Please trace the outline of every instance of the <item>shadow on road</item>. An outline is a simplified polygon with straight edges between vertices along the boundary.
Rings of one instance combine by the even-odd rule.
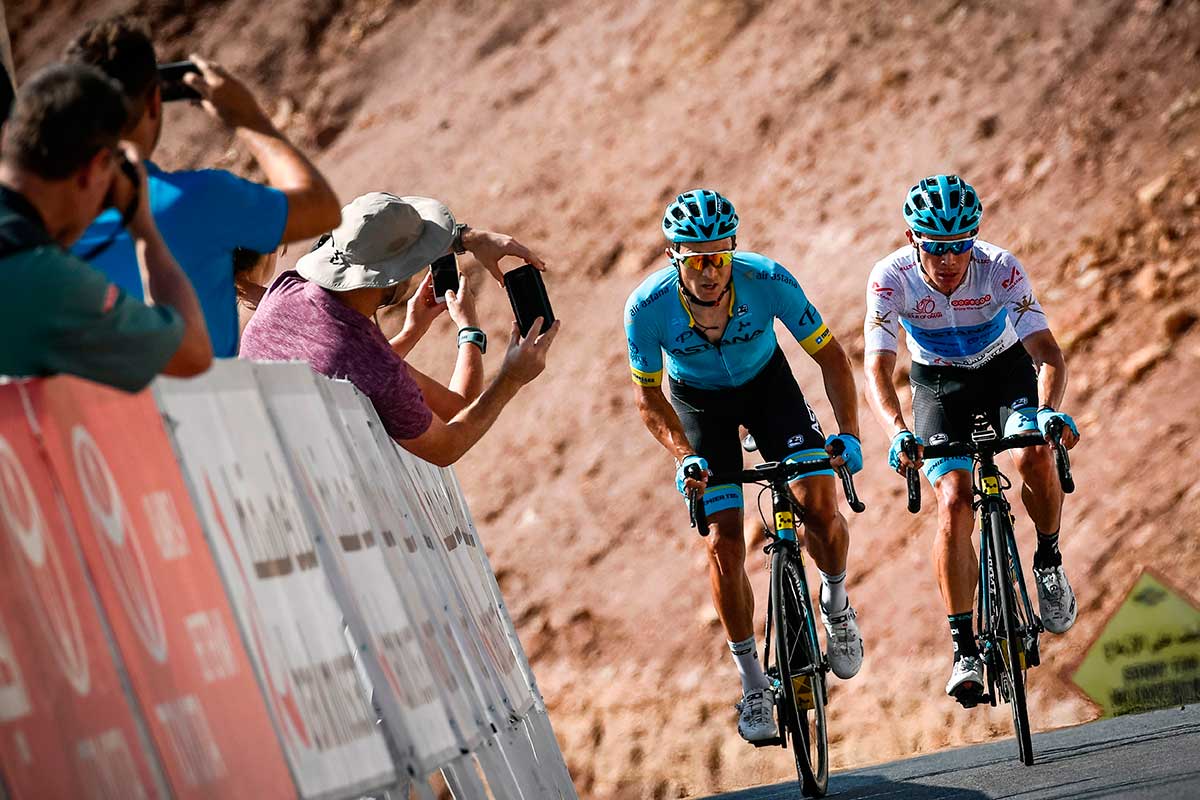
[[[899,781],[868,772],[861,772],[850,775],[835,775],[830,778],[828,797],[840,800],[853,800],[857,798],[891,798],[909,800],[989,800],[989,796],[976,790],[924,784],[913,781]],[[711,800],[791,800],[799,796],[799,789],[795,781],[714,796]]]

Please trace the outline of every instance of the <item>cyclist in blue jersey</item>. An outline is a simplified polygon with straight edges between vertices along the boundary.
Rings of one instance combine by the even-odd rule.
[[[683,493],[701,491],[714,534],[707,539],[711,592],[742,682],[743,699],[738,705],[740,734],[751,742],[775,737],[774,691],[757,658],[753,624],[754,598],[746,571],[741,486],[707,486],[707,475],[739,470],[743,466],[738,425],[747,427],[768,461],[798,461],[829,457],[833,440],[842,440],[845,456],[832,459],[834,467],[845,463],[853,473],[861,469],[857,397],[850,361],[795,278],[781,264],[759,254],[735,249],[739,220],[731,202],[714,191],[699,189],[680,194],[668,207],[661,227],[669,242],[670,265],[648,277],[631,295],[624,310],[629,356],[639,412],[649,431],[677,460],[676,487]],[[831,670],[845,680],[858,673],[863,657],[862,639],[844,586],[849,536],[846,520],[838,510],[833,470],[825,470],[794,481],[792,491],[805,510],[805,543],[821,573],[820,605]],[[826,437],[801,391],[775,338],[774,323],[778,318],[820,367],[840,433]],[[705,475],[699,481],[684,477],[684,469],[696,463]],[[662,392],[665,367],[670,398]]]
[[[968,456],[911,463],[903,451],[907,441],[915,440],[920,455],[924,445],[969,440],[976,415],[984,414],[998,436],[1047,430],[1047,423],[1056,416],[1064,421],[1063,443],[1070,449],[1077,443],[1078,431],[1071,417],[1055,410],[1064,397],[1067,379],[1065,360],[1022,266],[1011,253],[977,238],[983,207],[973,187],[954,175],[934,175],[911,187],[903,207],[908,244],[878,262],[870,274],[865,330],[868,396],[876,415],[892,440],[889,458],[892,468],[922,467],[937,496],[938,526],[933,555],[939,586],[949,618],[955,658],[946,692],[969,708],[984,690],[984,676],[971,619],[979,568],[973,543],[972,462]],[[1040,615],[1046,630],[1061,634],[1073,625],[1077,613],[1075,597],[1064,572],[1058,543],[1063,497],[1050,446],[1011,451],[1023,484],[1022,500],[1037,530],[1038,544],[1033,563]],[[907,425],[893,381],[899,329],[903,326],[912,358],[913,429]]]

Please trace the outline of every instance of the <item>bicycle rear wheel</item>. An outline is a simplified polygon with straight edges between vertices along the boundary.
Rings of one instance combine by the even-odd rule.
[[[1008,516],[993,510],[990,514],[992,564],[998,603],[993,604],[995,623],[993,627],[997,640],[999,661],[999,685],[1002,696],[1009,703],[1021,762],[1028,766],[1034,763],[1025,684],[1026,660],[1024,641],[1025,632],[1018,617],[1018,600],[1013,584],[1014,578],[1010,569],[1009,543],[1011,539]]]
[[[780,546],[772,554],[771,577],[771,603],[777,665],[782,693],[778,703],[780,724],[787,729],[804,795],[811,797],[824,797],[828,784],[828,743],[825,706],[827,694],[821,653],[816,635],[816,624],[798,553],[788,546]]]

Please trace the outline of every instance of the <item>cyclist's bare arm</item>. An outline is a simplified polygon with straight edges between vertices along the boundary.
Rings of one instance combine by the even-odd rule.
[[[680,461],[685,457],[696,452],[688,440],[677,414],[663,393],[661,386],[644,386],[634,385],[636,406],[646,427],[676,460]]]
[[[876,351],[867,354],[865,360],[865,369],[867,377],[867,394],[869,403],[886,435],[891,439],[902,430],[910,430],[905,421],[901,404],[893,382],[893,377],[897,357],[895,352],[885,351]],[[907,456],[901,455],[902,462],[907,462]]]
[[[821,368],[826,393],[833,410],[838,427],[836,432],[850,434],[861,440],[858,411],[858,396],[850,360],[840,342],[831,334],[828,343],[811,356]]]
[[[1052,332],[1048,328],[1029,335],[1021,342],[1032,358],[1038,373],[1038,406],[1049,406],[1057,409],[1064,397],[1067,384],[1067,369],[1064,356]],[[1068,427],[1063,432],[1062,443],[1069,449],[1075,445],[1077,437]]]

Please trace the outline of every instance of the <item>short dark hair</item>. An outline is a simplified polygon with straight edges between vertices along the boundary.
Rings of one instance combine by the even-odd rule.
[[[48,180],[63,180],[86,165],[100,149],[116,147],[127,121],[128,106],[118,84],[96,68],[78,64],[66,65],[59,64],[41,70],[20,88],[4,131],[3,160]]]
[[[151,90],[158,85],[157,58],[147,24],[137,16],[124,14],[93,21],[69,44],[64,54],[64,60],[70,63],[81,63],[97,67],[120,84],[131,108],[130,125],[135,125],[141,118]]]

